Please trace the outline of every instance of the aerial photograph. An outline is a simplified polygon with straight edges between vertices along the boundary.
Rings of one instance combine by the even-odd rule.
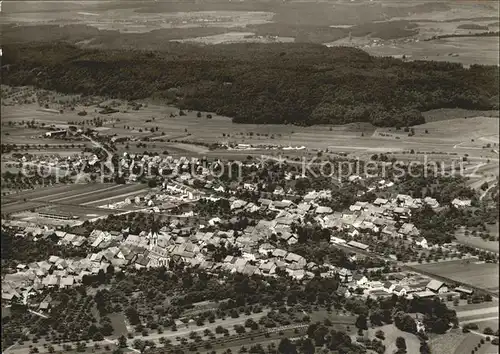
[[[500,1],[488,0],[5,0],[0,1],[1,130],[1,352],[5,354],[65,353],[156,354],[431,354],[499,354],[499,93]]]

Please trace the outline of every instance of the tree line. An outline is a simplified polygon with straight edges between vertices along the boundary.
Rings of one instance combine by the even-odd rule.
[[[474,65],[464,69],[460,64],[424,61],[405,62],[392,58],[375,58],[358,49],[343,47],[329,48],[321,45],[292,43],[286,44],[237,44],[202,47],[184,44],[173,44],[171,48],[162,52],[121,50],[91,50],[60,43],[48,44],[23,44],[7,46],[4,51],[2,74],[4,83],[12,86],[27,85],[68,93],[108,96],[131,100],[154,96],[183,109],[213,112],[233,118],[233,122],[266,124],[270,123],[303,125],[322,124],[342,124],[354,122],[370,122],[378,126],[406,126],[424,123],[422,111],[439,108],[456,108],[486,110],[498,109],[498,67]]]

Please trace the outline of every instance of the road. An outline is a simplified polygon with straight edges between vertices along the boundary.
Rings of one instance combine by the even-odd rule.
[[[490,183],[489,187],[482,193],[479,199],[482,200],[486,196],[489,191],[497,185],[497,183]]]

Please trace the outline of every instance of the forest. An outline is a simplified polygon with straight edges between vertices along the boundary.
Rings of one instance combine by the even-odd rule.
[[[108,96],[131,100],[155,97],[180,108],[211,112],[230,117],[238,123],[314,125],[318,124],[344,124],[354,122],[369,122],[377,126],[409,126],[424,123],[423,111],[440,108],[456,108],[486,110],[498,109],[498,67],[474,65],[464,69],[460,64],[422,61],[408,62],[392,58],[375,58],[358,49],[343,47],[330,48],[313,44],[234,44],[203,46],[173,43],[163,51],[106,50],[86,49],[63,43],[48,44],[22,44],[5,46],[2,67],[3,83],[12,86],[29,85],[61,92]]]

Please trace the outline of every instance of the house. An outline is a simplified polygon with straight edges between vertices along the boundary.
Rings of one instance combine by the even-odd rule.
[[[406,279],[407,276],[405,274],[399,273],[393,273],[395,274],[391,274],[390,277],[398,281],[402,281],[402,280]]]
[[[284,260],[288,263],[296,263],[302,267],[303,268],[307,263],[306,259],[305,258],[301,256],[290,252],[290,253],[287,254]]]
[[[259,268],[262,273],[267,275],[271,275],[275,273],[276,269],[276,264],[273,262],[268,262],[260,265]]]
[[[48,311],[50,308],[50,302],[45,300],[44,301],[40,303],[39,308],[40,311]]]
[[[384,284],[381,283],[383,282],[377,281],[372,281],[368,283],[370,289],[375,290],[383,290],[384,288]]]
[[[422,247],[422,248],[427,249],[429,248],[427,241],[424,237],[419,237],[419,238],[415,240],[415,244]]]
[[[392,293],[400,297],[405,296],[406,296],[407,292],[405,288],[403,286],[397,285],[393,287]]]
[[[21,295],[14,290],[12,290],[8,292],[2,292],[2,300],[9,301],[14,301],[21,300]]]
[[[287,251],[280,249],[274,249],[272,252],[272,254],[274,257],[284,259],[286,257],[287,253]]]
[[[392,293],[396,285],[391,282],[388,281],[383,284],[383,286],[385,291],[389,293]]]
[[[290,207],[293,203],[289,200],[283,200],[281,201],[274,201],[272,204],[273,207],[277,209],[284,209]]]
[[[348,288],[344,286],[340,286],[336,291],[337,295],[347,298],[349,298],[351,295],[351,293]]]
[[[330,207],[322,206],[318,206],[315,211],[316,214],[331,214],[333,211]]]
[[[343,268],[341,268],[337,273],[339,276],[342,282],[348,283],[352,281],[352,273],[350,270]]]
[[[387,204],[389,200],[381,198],[377,198],[373,203],[373,204],[378,206]]]
[[[68,288],[74,285],[74,278],[73,276],[70,276],[66,277],[62,277],[60,278],[60,282],[59,284],[60,288]]]
[[[258,251],[261,255],[268,256],[269,251],[270,252],[272,253],[276,248],[276,247],[268,243],[264,243],[262,244],[261,244]]]
[[[148,257],[141,254],[142,255],[138,255],[135,261],[135,263],[134,265],[136,269],[141,269],[147,267],[148,263],[149,265],[150,260]]]
[[[368,282],[368,278],[362,274],[358,273],[359,274],[354,274],[352,278],[354,282],[355,282],[358,287],[362,287],[362,286],[367,284]]]
[[[461,200],[457,198],[456,198],[450,203],[456,208],[458,208],[471,206],[471,200]]]
[[[443,282],[433,279],[427,284],[426,289],[426,290],[431,291],[434,293],[436,293],[440,294],[448,292],[448,288]]]
[[[426,291],[415,292],[413,295],[413,297],[418,298],[430,298],[436,296],[436,295],[433,291],[425,290]]]
[[[411,223],[404,223],[399,230],[399,234],[400,233],[407,236],[418,236],[419,234],[419,230]]]
[[[263,198],[260,198],[258,201],[258,202],[261,206],[268,207],[272,204],[272,200]]]
[[[298,203],[297,209],[304,212],[308,212],[310,210],[311,206],[311,204],[307,203],[300,203],[299,205]]]

